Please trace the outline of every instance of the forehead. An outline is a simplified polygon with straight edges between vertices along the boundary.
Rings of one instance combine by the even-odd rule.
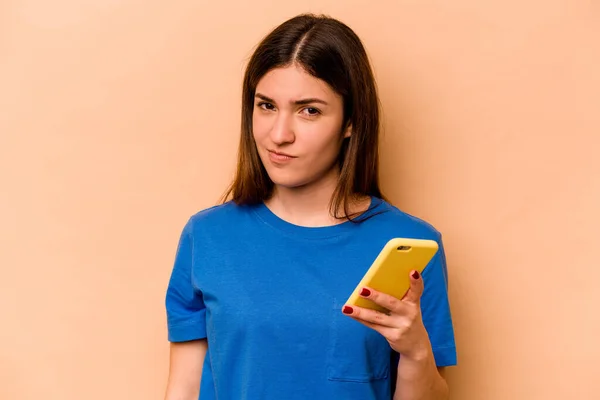
[[[257,86],[256,91],[277,100],[286,101],[298,100],[304,98],[318,98],[326,100],[331,100],[339,96],[330,87],[326,82],[311,75],[299,66],[295,65],[285,67],[277,68],[270,71],[262,77]]]

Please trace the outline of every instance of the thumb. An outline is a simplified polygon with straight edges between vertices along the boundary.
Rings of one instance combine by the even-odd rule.
[[[415,270],[410,273],[410,287],[405,295],[402,300],[411,302],[417,304],[419,304],[421,296],[424,290],[424,283],[421,274]]]

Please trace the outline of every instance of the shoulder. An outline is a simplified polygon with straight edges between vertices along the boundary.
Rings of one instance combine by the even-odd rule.
[[[198,211],[190,216],[189,219],[188,224],[194,227],[201,225],[218,223],[229,222],[248,213],[252,207],[248,206],[240,206],[231,201],[225,203],[212,206]]]
[[[253,206],[242,206],[238,205],[232,201],[228,201],[228,202],[203,209],[191,215],[188,219],[185,229],[190,233],[198,232],[200,230],[205,230],[208,228],[221,228],[232,227],[239,224],[252,210]]]
[[[202,223],[206,221],[212,221],[229,217],[229,216],[239,208],[236,204],[231,201],[227,201],[229,202],[208,207],[204,209],[198,211],[190,216],[190,221],[193,223]]]
[[[375,213],[374,222],[379,225],[379,228],[388,229],[396,232],[401,230],[401,234],[407,234],[416,238],[440,240],[441,234],[436,227],[429,222],[421,218],[411,214],[383,200],[379,200],[379,204],[376,206]]]

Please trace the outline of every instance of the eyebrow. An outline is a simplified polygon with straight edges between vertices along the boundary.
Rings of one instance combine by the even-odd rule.
[[[305,98],[307,99],[302,99],[293,101],[292,103],[296,105],[305,105],[315,103],[319,103],[324,105],[328,105],[329,104],[325,101],[321,99],[315,98]],[[274,100],[260,93],[255,93],[255,97],[259,98],[264,101],[271,103],[276,103]]]

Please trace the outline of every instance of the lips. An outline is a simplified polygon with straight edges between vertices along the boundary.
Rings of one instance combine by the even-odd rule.
[[[279,152],[272,150],[268,150],[269,152],[270,153],[276,156],[283,157],[291,158],[295,158],[297,157],[287,154],[288,153]]]
[[[268,150],[269,158],[270,159],[272,163],[279,164],[283,164],[289,162],[297,157],[290,155],[286,153],[279,152],[272,150]]]

